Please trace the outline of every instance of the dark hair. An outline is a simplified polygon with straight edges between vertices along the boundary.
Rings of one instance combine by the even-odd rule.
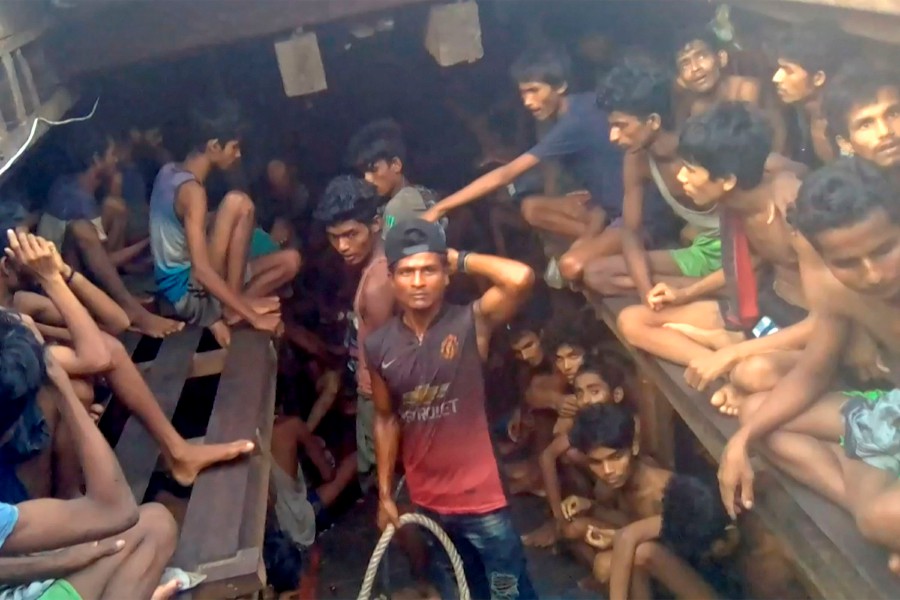
[[[811,75],[820,71],[829,76],[834,73],[851,50],[848,38],[836,23],[828,21],[813,21],[794,24],[777,39],[774,47],[776,58],[798,65]]]
[[[520,55],[510,68],[510,73],[513,79],[519,84],[533,82],[543,83],[555,88],[565,85],[569,82],[571,71],[571,62],[567,53],[561,48],[546,46],[541,46],[528,49]]]
[[[746,190],[753,189],[762,182],[766,161],[772,149],[772,131],[766,120],[759,112],[742,102],[722,102],[707,111],[686,120],[679,138],[679,153],[682,158],[707,170],[713,179],[723,179],[734,175],[738,188]]]
[[[582,409],[575,415],[572,428],[569,434],[569,439],[572,446],[584,453],[603,447],[618,450],[630,450],[633,446],[635,435],[635,422],[631,411],[626,407],[620,404],[593,404]]]
[[[816,236],[824,231],[846,227],[859,223],[878,210],[884,210],[894,223],[900,223],[900,204],[896,192],[878,167],[858,157],[844,157],[814,172],[805,179],[801,186],[795,204],[788,210],[788,222],[816,246]]]
[[[351,175],[340,175],[329,182],[314,212],[313,216],[316,221],[328,227],[348,221],[356,221],[368,225],[375,219],[379,202],[377,193],[374,186],[359,178]]]
[[[47,375],[44,349],[33,333],[22,321],[18,314],[3,309],[0,313],[0,399],[0,436],[8,430],[19,418],[28,405],[34,402],[39,391],[46,381]]]
[[[582,350],[587,357],[588,351],[588,345],[584,342],[579,334],[568,330],[553,330],[544,334],[545,346],[551,354],[555,354],[558,348],[565,345]]]
[[[846,138],[849,134],[848,129],[848,115],[854,108],[874,103],[880,90],[886,87],[900,88],[900,78],[897,73],[884,69],[872,66],[869,61],[855,61],[842,67],[829,82],[823,94],[823,108],[828,124],[829,137],[841,136]]]
[[[113,138],[106,132],[98,128],[96,124],[88,122],[81,122],[66,127],[63,131],[62,149],[68,162],[68,171],[74,173],[84,172],[93,166],[95,160],[103,158],[110,146],[114,144]]]
[[[279,593],[294,591],[298,588],[303,567],[303,552],[283,530],[269,526],[265,529],[263,552],[264,561],[268,582]]]
[[[608,386],[612,390],[623,387],[625,383],[625,374],[624,370],[617,366],[602,360],[591,358],[584,363],[577,373],[575,377],[588,373],[597,374]]]
[[[626,58],[618,64],[600,81],[597,91],[597,101],[599,106],[608,112],[622,112],[644,120],[654,113],[660,116],[662,128],[670,131],[674,124],[672,110],[672,90],[673,80],[670,72],[647,60],[632,58]]]
[[[714,53],[724,48],[717,35],[709,27],[693,24],[675,32],[673,42],[673,48],[674,58],[677,60],[678,55],[689,45],[698,41],[704,44]]]
[[[391,119],[382,119],[370,123],[358,130],[349,141],[345,161],[348,168],[357,169],[363,172],[370,170],[374,164],[381,160],[389,162],[397,159],[405,163],[406,159],[406,148],[399,123]]]
[[[659,540],[669,546],[681,557],[689,560],[698,559],[708,552],[715,541],[722,537],[730,522],[729,518],[724,509],[718,489],[694,476],[675,474],[669,480],[664,490],[662,501],[661,527]]]
[[[192,150],[201,152],[205,151],[210,140],[217,140],[223,146],[231,141],[240,140],[242,136],[243,126],[238,103],[231,100],[218,98],[194,106],[190,113],[191,127],[191,140]]]
[[[511,324],[510,323],[508,339],[510,343],[514,344],[520,340],[525,336],[529,334],[533,334],[538,337],[539,341],[541,338],[541,326],[528,322],[523,321]]]

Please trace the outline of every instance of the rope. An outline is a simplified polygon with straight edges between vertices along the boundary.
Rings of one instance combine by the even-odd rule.
[[[438,524],[424,515],[412,513],[408,513],[399,517],[401,526],[410,523],[414,523],[428,529],[440,541],[448,555],[457,581],[460,600],[470,600],[471,598],[461,559],[452,541]],[[379,564],[396,530],[394,526],[389,524],[382,534],[373,552],[368,565],[358,598],[358,600],[370,600],[372,589]]]

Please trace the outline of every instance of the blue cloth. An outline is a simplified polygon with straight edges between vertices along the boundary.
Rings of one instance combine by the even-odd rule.
[[[4,503],[0,503],[0,549],[4,545],[7,539],[12,533],[18,520],[19,513],[18,509],[15,505]]]
[[[182,185],[190,181],[196,181],[194,176],[174,163],[169,163],[162,168],[156,178],[150,200],[150,235],[155,275],[158,292],[174,305],[187,294],[191,271],[191,263],[186,241],[184,227],[175,210],[175,203],[178,191]]]
[[[497,600],[536,599],[537,593],[528,575],[525,555],[521,540],[514,528],[508,507],[484,514],[441,515],[419,507],[417,511],[438,523],[445,531],[456,547],[462,559],[472,598]],[[458,598],[454,576],[447,555],[442,546],[432,534],[426,534],[431,559],[429,567],[431,580],[445,600]]]
[[[38,454],[48,446],[50,439],[48,427],[40,407],[34,402],[30,402],[26,407],[19,419],[12,427],[10,438],[0,448],[0,502],[16,504],[29,499],[28,491],[18,478],[16,466]]]
[[[62,221],[83,220],[93,220],[101,216],[100,206],[95,197],[82,188],[78,182],[77,175],[67,175],[58,178],[51,187],[45,207],[43,211]]]
[[[623,154],[609,141],[609,126],[607,114],[596,105],[596,95],[585,93],[568,96],[568,108],[565,113],[560,115],[547,132],[528,153],[543,161],[556,158],[568,174],[581,186],[591,193],[592,203],[603,208],[611,221],[622,215],[623,190],[622,175]]]

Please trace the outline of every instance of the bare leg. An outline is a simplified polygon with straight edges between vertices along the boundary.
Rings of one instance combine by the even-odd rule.
[[[274,295],[282,288],[296,277],[301,265],[301,256],[297,250],[290,249],[278,251],[255,259],[249,264],[253,275],[243,292],[247,297],[264,297]]]
[[[116,395],[133,414],[138,417],[157,442],[175,480],[182,485],[191,485],[202,470],[216,463],[232,460],[253,450],[253,444],[246,439],[226,444],[194,445],[188,443],[175,429],[160,408],[156,399],[120,341],[104,333],[103,336],[112,357],[112,368],[105,374],[111,388]]]
[[[214,221],[208,242],[208,249],[210,261],[214,269],[223,277],[230,288],[236,293],[242,293],[250,242],[255,222],[255,208],[251,199],[243,192],[232,191],[225,195],[214,217]]]
[[[567,281],[578,282],[583,278],[585,266],[588,262],[599,257],[605,257],[622,253],[622,233],[620,228],[606,228],[599,235],[583,241],[579,241],[572,245],[568,251],[560,257],[559,264],[560,273]]]
[[[688,323],[706,329],[724,328],[725,324],[721,316],[718,303],[714,301],[699,301],[683,306],[673,307],[655,311],[644,305],[629,306],[620,313],[617,322],[620,331],[627,341],[636,347],[662,358],[686,366],[694,358],[711,354],[710,350],[677,331],[663,327],[665,323],[674,322]]]
[[[165,566],[174,552],[178,534],[172,515],[160,504],[145,504],[140,509],[140,516],[137,525],[115,538],[125,540],[125,546],[121,551],[101,559],[82,570],[65,578],[83,598],[118,600],[124,598],[149,598],[157,586]]]
[[[101,208],[101,218],[107,238],[105,245],[108,251],[115,251],[125,247],[125,242],[128,212],[127,206],[123,199],[110,196],[105,199]]]
[[[684,323],[667,323],[664,327],[677,331],[688,337],[694,341],[712,350],[718,350],[745,341],[745,335],[741,332],[722,329],[706,329],[700,328]]]
[[[678,599],[693,600],[716,599],[716,593],[706,581],[683,559],[661,544],[654,542],[644,542],[638,546],[635,556],[630,598],[650,598],[650,577],[660,582]]]
[[[626,295],[634,292],[635,288],[623,256],[618,254],[610,256],[596,255],[587,258],[583,267],[583,279],[586,287],[597,293],[607,296],[617,296]],[[656,250],[647,253],[648,266],[655,281],[663,281],[682,287],[695,281],[697,279],[683,276],[680,269],[668,250]]]
[[[184,327],[184,323],[160,317],[149,312],[130,294],[104,248],[92,223],[83,220],[74,222],[69,227],[66,237],[72,239],[79,257],[79,263],[85,264],[103,289],[122,306],[131,321],[132,328],[148,336],[160,338],[180,330]]]
[[[769,391],[793,368],[800,356],[800,351],[780,351],[750,357],[741,362],[730,372],[730,383],[725,385],[713,394],[710,401],[713,406],[717,406],[723,413],[732,416],[737,416],[740,404],[747,394]]]
[[[581,214],[572,210],[574,202],[572,197],[556,197],[552,198],[540,197],[529,197],[524,199],[521,205],[521,213],[526,222],[534,228],[574,239],[584,234],[588,221],[588,212],[581,204]]]

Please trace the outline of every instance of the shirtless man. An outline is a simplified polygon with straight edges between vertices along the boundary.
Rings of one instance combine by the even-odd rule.
[[[160,169],[151,196],[151,244],[159,293],[169,302],[178,317],[192,324],[208,327],[223,348],[230,344],[230,325],[243,321],[260,331],[275,332],[281,329],[280,301],[274,294],[297,275],[300,265],[300,254],[294,249],[281,250],[256,258],[249,255],[250,243],[255,225],[255,207],[246,193],[233,191],[226,194],[210,219],[204,182],[213,171],[230,169],[241,157],[236,109],[228,105],[212,107],[209,113],[194,112],[194,146],[182,163],[169,163]]]
[[[578,464],[580,459],[576,451],[571,449],[569,434],[579,411],[591,405],[614,402],[619,403],[625,398],[621,377],[604,368],[598,363],[591,362],[581,367],[574,380],[575,414],[567,420],[566,426],[554,436],[553,441],[540,452],[539,464],[545,492],[554,519],[546,523],[522,538],[526,546],[546,547],[556,542],[562,530],[564,523],[560,509],[560,504],[562,500],[557,461],[564,456],[571,462]]]
[[[896,423],[885,415],[897,409],[897,390],[865,392],[828,393],[852,325],[862,326],[878,343],[879,352],[874,361],[885,378],[895,385],[900,384],[900,347],[897,340],[900,288],[900,215],[897,194],[877,168],[859,158],[847,158],[826,167],[810,176],[804,183],[790,217],[792,225],[813,245],[835,280],[818,287],[817,324],[799,362],[769,394],[746,400],[742,413],[742,424],[724,449],[718,476],[723,500],[731,515],[753,508],[753,471],[747,454],[751,444],[758,443],[778,467],[852,513],[863,537],[887,548],[893,553],[888,566],[900,575],[900,517],[897,513],[900,497]]]
[[[160,504],[148,504],[138,507],[111,449],[77,398],[65,372],[23,323],[9,312],[0,316],[0,356],[16,364],[4,364],[0,386],[4,400],[0,414],[0,430],[5,438],[28,402],[35,402],[35,396],[43,396],[56,407],[71,434],[74,455],[84,474],[85,494],[73,500],[43,498],[12,504],[0,503],[0,595],[16,598],[116,599],[120,598],[151,599],[166,565],[174,551],[177,539],[177,527],[171,515]]]
[[[867,63],[849,63],[833,78],[824,94],[823,109],[828,121],[828,130],[843,154],[856,156],[870,162],[884,172],[896,189],[900,189],[900,80],[895,73],[874,67]]]
[[[548,125],[546,132],[528,152],[480,177],[464,188],[440,201],[424,215],[425,220],[435,221],[450,211],[470,203],[512,183],[524,173],[551,160],[558,160],[564,170],[585,193],[562,196],[555,192],[548,196],[536,196],[524,199],[521,206],[522,216],[532,227],[573,241],[569,251],[560,259],[560,273],[569,280],[580,281],[584,261],[590,256],[615,253],[620,250],[620,235],[615,225],[621,214],[621,159],[609,143],[606,115],[597,108],[594,94],[568,94],[569,59],[562,51],[538,49],[525,52],[511,68],[525,106],[539,123]],[[545,183],[545,191],[556,186]]]
[[[47,203],[38,226],[38,234],[55,244],[74,268],[90,274],[124,309],[134,329],[152,337],[163,337],[181,329],[184,324],[157,316],[147,311],[125,286],[117,269],[147,251],[147,237],[132,245],[125,246],[127,211],[125,202],[118,198],[107,198],[102,205],[94,198],[100,188],[108,185],[117,174],[118,157],[115,143],[112,139],[89,128],[76,127],[69,131],[72,159],[77,161],[81,171],[58,178],[50,189]]]
[[[361,477],[370,478],[375,467],[375,446],[373,430],[375,411],[372,401],[372,384],[364,353],[360,351],[367,337],[389,320],[393,313],[394,301],[381,233],[381,221],[377,216],[377,190],[368,183],[353,176],[343,175],[332,180],[328,185],[314,212],[314,219],[324,227],[331,245],[341,256],[347,269],[359,275],[359,281],[353,301],[353,315],[348,318],[347,342],[349,354],[347,367],[357,381],[358,391],[356,432],[357,436],[358,469]]]
[[[793,109],[797,133],[789,136],[790,147],[788,154],[790,158],[814,168],[833,160],[837,155],[834,145],[826,131],[827,123],[822,108],[822,95],[830,79],[837,71],[845,51],[840,43],[841,35],[837,27],[826,27],[819,24],[807,23],[794,25],[776,46],[777,68],[772,80],[781,101]]]
[[[92,377],[103,376],[118,399],[139,418],[159,445],[164,459],[176,481],[185,487],[193,484],[200,472],[215,463],[234,459],[253,450],[254,444],[246,439],[228,444],[193,445],[184,440],[161,410],[158,403],[126,350],[115,337],[100,330],[91,316],[92,311],[101,323],[114,324],[120,310],[112,300],[64,262],[55,248],[44,239],[29,234],[8,230],[6,234],[5,255],[0,261],[0,300],[3,306],[14,306],[32,318],[48,337],[56,342],[47,350],[81,389],[92,391]],[[22,290],[28,282],[37,284],[46,296]],[[55,414],[44,414],[52,436],[56,419]],[[43,473],[45,481],[50,482],[50,473]],[[126,320],[122,314],[117,320]]]
[[[688,117],[704,112],[720,101],[742,101],[761,108],[772,126],[774,134],[773,147],[776,152],[782,152],[785,140],[785,131],[783,117],[777,108],[765,105],[767,99],[760,81],[756,78],[737,75],[726,75],[725,71],[729,64],[729,55],[714,32],[705,26],[685,29],[677,35],[675,44],[676,90],[675,120],[679,127]]]
[[[718,301],[699,299],[722,288],[728,279],[739,281],[736,273],[719,271],[686,288],[674,288],[661,282],[648,295],[646,305],[628,307],[619,314],[619,329],[631,344],[668,360],[689,366],[684,376],[692,387],[703,390],[719,377],[730,374],[731,383],[714,395],[712,403],[730,415],[735,413],[742,393],[768,390],[795,363],[797,350],[802,349],[810,333],[813,321],[806,318],[805,301],[791,229],[783,217],[784,207],[791,203],[801,182],[790,172],[773,173],[764,169],[771,149],[771,134],[763,117],[742,103],[724,103],[687,121],[679,140],[679,153],[685,163],[678,176],[686,191],[699,206],[719,206],[732,213],[744,229],[751,252],[763,263],[757,284],[758,322],[733,325]]]
[[[600,403],[588,407],[578,413],[574,426],[568,437],[575,452],[567,453],[575,464],[585,467],[595,481],[612,490],[611,498],[601,503],[581,496],[570,496],[563,500],[553,514],[561,521],[561,536],[571,542],[576,555],[592,563],[594,579],[604,585],[609,581],[613,540],[617,530],[636,520],[661,514],[663,492],[671,476],[672,472],[653,466],[640,457],[634,417],[628,409],[620,404]]]
[[[609,113],[610,140],[625,150],[623,169],[624,193],[621,255],[596,257],[586,266],[584,281],[589,289],[604,295],[621,295],[635,291],[649,302],[649,293],[657,281],[667,280],[682,288],[721,269],[721,243],[719,237],[719,215],[715,205],[701,208],[686,194],[678,175],[684,165],[677,153],[678,136],[675,130],[671,108],[672,80],[664,71],[646,63],[626,60],[611,71],[598,87],[598,98]],[[685,222],[692,231],[691,247],[672,250],[646,251],[644,244],[646,226],[655,220],[644,215],[646,185],[655,185],[673,213]]]

